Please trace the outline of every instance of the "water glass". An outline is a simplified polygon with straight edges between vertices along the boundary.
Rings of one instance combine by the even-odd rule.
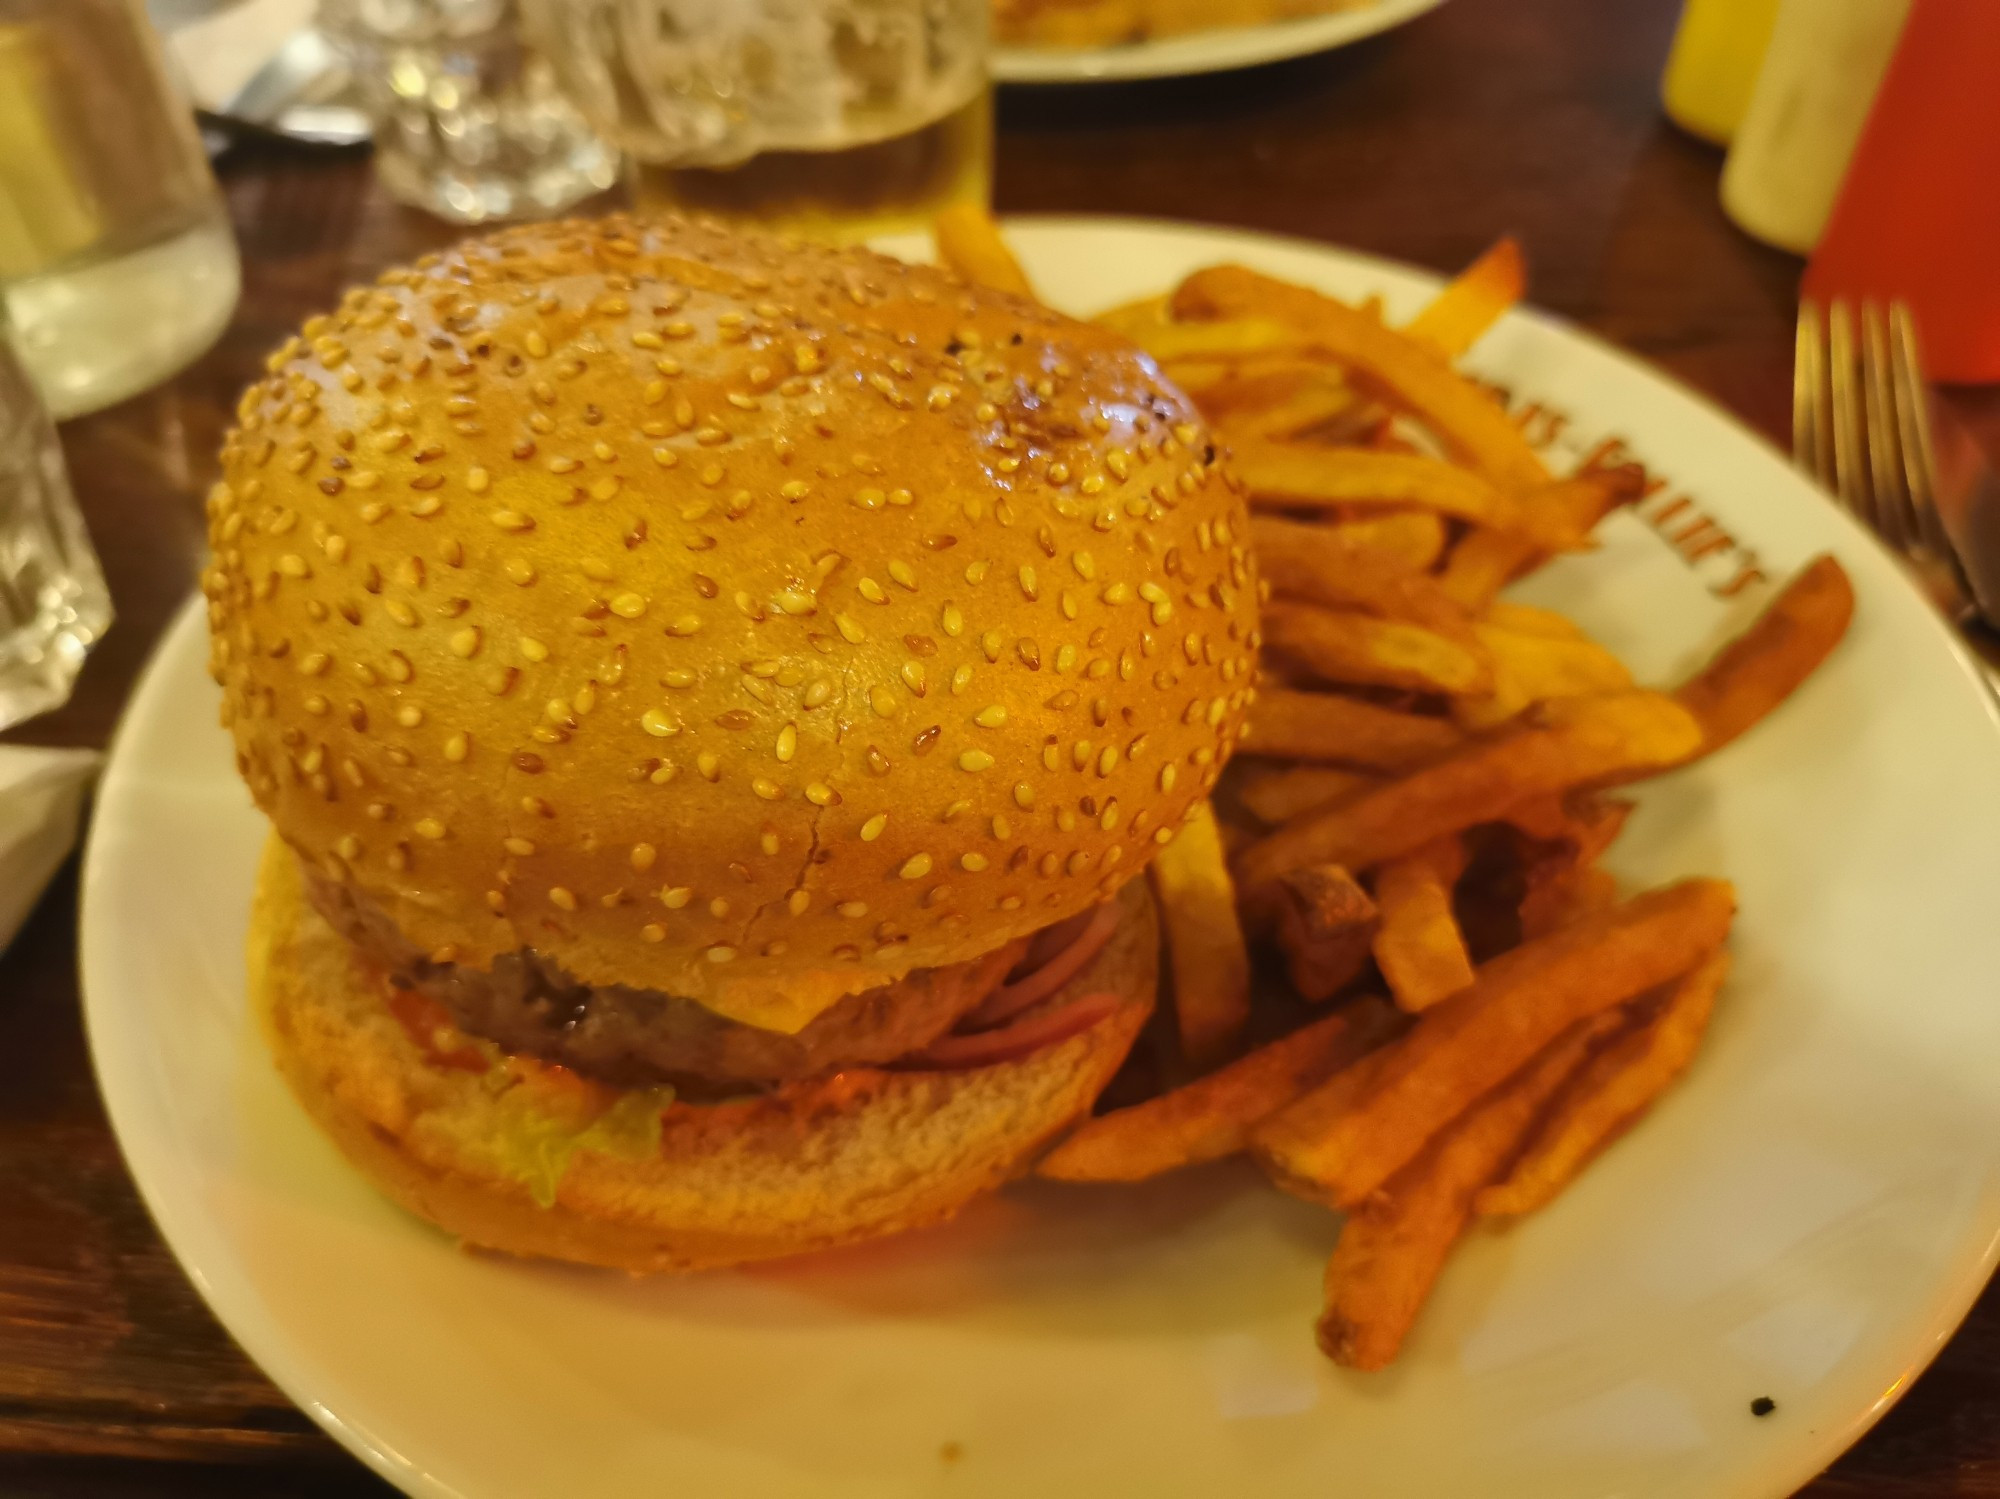
[[[628,157],[638,203],[749,218],[824,237],[852,238],[919,225],[948,203],[987,200],[991,178],[992,123],[987,68],[988,0],[523,0],[531,30],[581,109]]]
[[[320,0],[320,27],[345,50],[373,125],[378,176],[396,198],[458,223],[550,216],[616,184],[618,157],[595,133],[561,91],[547,62],[522,42],[515,0]]]
[[[54,428],[27,373],[11,352],[4,318],[0,318],[0,731],[66,701],[89,646],[108,628],[112,615],[108,590],[70,487]]]
[[[66,418],[110,404],[161,380],[206,350],[226,325],[239,295],[239,265],[231,228],[187,106],[168,82],[157,40],[135,0],[0,0],[0,292],[14,327],[17,349],[56,417]]]

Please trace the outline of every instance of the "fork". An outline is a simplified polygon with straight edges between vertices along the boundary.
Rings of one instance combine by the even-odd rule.
[[[1984,625],[1972,589],[1937,509],[1937,467],[1915,323],[1905,303],[1862,302],[1857,320],[1844,300],[1835,299],[1826,313],[1810,298],[1801,301],[1796,337],[1793,427],[1794,461],[1912,566],[1919,582],[1948,616],[1963,626]]]

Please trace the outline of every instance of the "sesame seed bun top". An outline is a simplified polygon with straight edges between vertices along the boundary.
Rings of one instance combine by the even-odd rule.
[[[445,960],[482,966],[523,946],[550,956],[582,982],[664,989],[750,1023],[794,1031],[835,999],[917,967],[959,962],[1098,902],[1138,872],[1215,779],[1251,699],[1257,599],[1241,500],[1220,475],[1197,416],[1142,355],[1115,335],[923,267],[668,219],[615,218],[510,229],[388,273],[286,342],[242,400],[210,501],[212,662],[244,776],[283,838]]]

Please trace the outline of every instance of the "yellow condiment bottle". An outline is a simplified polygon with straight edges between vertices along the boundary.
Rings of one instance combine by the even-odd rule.
[[[1686,0],[1662,81],[1662,100],[1668,116],[1685,130],[1719,144],[1729,144],[1744,116],[1771,36],[1779,0]]]

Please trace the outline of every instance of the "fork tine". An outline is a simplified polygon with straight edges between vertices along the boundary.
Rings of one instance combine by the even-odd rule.
[[[1809,298],[1803,298],[1800,305],[1795,338],[1793,445],[1795,464],[1830,490],[1833,486],[1832,477],[1820,454],[1825,428],[1820,418],[1826,376],[1823,349],[1823,328],[1818,304]]]
[[[1907,304],[1897,300],[1891,307],[1889,317],[1889,340],[1904,481],[1916,525],[1926,545],[1941,559],[1956,562],[1956,553],[1942,525],[1935,501],[1935,463],[1919,348],[1913,317]]]
[[[1912,506],[1906,485],[1906,469],[1900,454],[1899,411],[1883,314],[1879,303],[1864,300],[1860,312],[1863,395],[1868,464],[1875,518],[1884,538],[1898,552],[1908,552],[1915,540],[1915,527],[1909,518]]]
[[[1871,529],[1877,529],[1865,463],[1861,405],[1857,379],[1859,367],[1849,310],[1842,300],[1833,301],[1829,314],[1828,358],[1835,488],[1844,504]]]

